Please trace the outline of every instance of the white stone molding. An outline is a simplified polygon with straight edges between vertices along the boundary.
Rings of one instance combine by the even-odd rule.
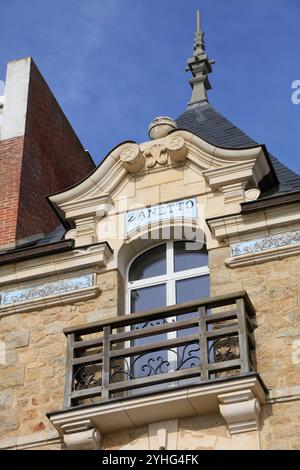
[[[97,220],[92,216],[84,217],[76,220],[76,230],[75,245],[76,247],[90,245],[96,243],[97,239]]]
[[[255,234],[265,230],[267,237],[271,234],[270,230],[274,228],[290,226],[295,225],[295,230],[298,229],[300,217],[300,207],[299,203],[289,203],[291,204],[282,205],[278,207],[272,207],[258,211],[254,211],[250,213],[243,213],[210,219],[207,220],[210,230],[218,241],[228,241],[236,244],[239,240],[245,241],[247,239],[251,240],[257,237]]]
[[[287,402],[295,401],[299,401],[300,403],[300,384],[297,385],[279,388],[271,389],[268,396],[267,401],[268,404],[273,404]]]
[[[265,392],[257,376],[253,375],[248,377],[241,377],[220,382],[214,382],[184,389],[168,390],[159,394],[128,399],[96,404],[82,409],[70,408],[60,412],[49,414],[49,419],[60,434],[65,432],[63,426],[84,420],[91,420],[102,435],[118,431],[132,429],[158,422],[219,412],[219,395],[236,393],[241,394],[251,392],[260,403],[265,403]]]
[[[245,183],[241,182],[240,182],[232,184],[223,186],[222,191],[224,195],[224,202],[227,203],[239,203],[244,201],[245,199]]]
[[[231,247],[232,256],[224,261],[226,265],[233,268],[252,265],[296,255],[300,254],[300,230],[299,226],[300,214],[300,207],[298,203],[293,203],[250,213],[231,215],[206,220],[213,235],[219,244],[225,243]]]
[[[260,404],[258,399],[254,395],[251,389],[221,394],[218,397],[220,402],[219,409],[220,407],[220,412],[226,423],[229,431],[231,435],[241,433],[259,430],[259,422]]]
[[[64,443],[69,450],[99,450],[101,445],[102,438],[100,433],[93,423],[88,419],[79,420],[62,426],[63,438]]]
[[[87,221],[89,217],[96,217],[100,219],[106,216],[113,203],[111,199],[108,195],[103,195],[87,199],[83,199],[71,201],[61,205],[60,209],[60,213],[64,216],[69,220],[76,223],[77,220],[83,219],[87,219]]]
[[[167,421],[162,421],[157,423],[153,423],[149,424],[148,428],[149,438],[149,446],[150,450],[177,450],[178,428],[178,419],[174,419]]]
[[[113,214],[114,206],[111,197],[114,191],[128,175],[145,176],[151,171],[164,170],[168,171],[170,166],[182,164],[188,160],[199,169],[199,174],[203,174],[209,186],[208,191],[223,191],[226,196],[226,202],[246,200],[245,191],[248,187],[255,188],[261,179],[271,171],[263,147],[259,146],[247,149],[225,149],[214,146],[188,131],[180,130],[174,130],[170,135],[140,144],[127,142],[114,149],[88,178],[74,187],[61,193],[50,196],[50,200],[62,217],[73,222],[77,228],[78,219],[88,217],[104,217],[106,213]],[[144,157],[145,164],[141,161]],[[88,236],[94,235],[88,232]]]
[[[112,256],[112,251],[107,242],[86,247],[84,247],[56,254],[39,257],[24,261],[20,261],[16,263],[11,263],[3,266],[1,272],[0,285],[1,289],[10,289],[24,287],[26,281],[37,279],[41,282],[45,277],[53,276],[53,280],[59,280],[62,273],[73,272],[79,272],[79,270],[88,269],[90,273],[94,266],[94,272],[106,266],[109,258]]]
[[[239,184],[245,188],[247,184],[256,187],[263,177],[268,168],[266,164],[264,154],[262,148],[257,148],[256,153],[253,158],[243,162],[235,163],[236,164],[230,163],[225,166],[223,166],[203,171],[204,177],[213,190],[221,190],[225,187],[230,185]]]
[[[0,440],[0,449],[7,450],[14,450],[37,449],[42,446],[44,447],[48,445],[50,446],[56,444],[59,446],[61,445],[61,440],[59,434],[55,429],[51,431],[45,431],[37,432],[27,435],[20,436],[7,438]]]

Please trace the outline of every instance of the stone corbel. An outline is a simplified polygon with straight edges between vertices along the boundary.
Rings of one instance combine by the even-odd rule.
[[[149,437],[150,450],[176,450],[177,448],[178,423],[178,419],[172,419],[174,420],[163,421],[156,423],[152,423],[148,425]]]
[[[96,230],[97,226],[95,218],[92,216],[76,220],[76,230],[75,245],[76,247],[81,246],[89,245],[97,242],[97,234]]]
[[[66,233],[65,238],[68,239],[75,239],[75,247],[85,246],[97,243],[98,239],[97,232],[98,221],[107,215],[107,210],[98,210],[96,214],[91,215],[84,217],[80,217],[75,220],[75,224],[76,228],[71,230]]]
[[[255,165],[256,161],[254,159],[247,162],[241,162],[237,164],[232,164],[225,167],[220,167],[204,171],[203,175],[206,181],[213,190],[223,192],[225,197],[225,203],[239,202],[243,202],[247,200],[254,200],[258,198],[260,193],[257,187],[260,180],[256,173]],[[250,189],[246,191],[246,188],[252,188]]]
[[[251,390],[251,389],[223,394],[218,395],[220,412],[226,423],[229,431],[231,435],[246,432],[259,430],[259,425],[260,403]]]
[[[63,433],[63,440],[66,447],[70,450],[99,450],[101,445],[102,438],[100,432],[95,427],[91,420],[87,419],[86,420],[78,421],[68,424],[63,425],[61,429]]]

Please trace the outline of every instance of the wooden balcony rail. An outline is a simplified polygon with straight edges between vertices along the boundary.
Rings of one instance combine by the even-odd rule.
[[[149,393],[168,388],[166,384],[172,387],[209,381],[230,375],[246,374],[254,370],[254,344],[253,335],[255,311],[246,292],[242,291],[233,294],[201,299],[187,303],[124,316],[71,328],[64,329],[68,341],[66,382],[65,391],[65,408],[82,404],[105,401],[118,397],[138,396],[137,394]]]

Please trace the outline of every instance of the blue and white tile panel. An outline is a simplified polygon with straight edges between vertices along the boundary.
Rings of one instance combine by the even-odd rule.
[[[88,274],[77,277],[55,281],[24,288],[1,292],[1,298],[0,305],[4,306],[40,298],[62,294],[94,286],[94,274]]]
[[[277,248],[300,243],[300,230],[295,231],[277,234],[271,235],[267,237],[232,244],[231,249],[232,257],[238,256],[251,253],[256,253],[271,249],[275,249]]]

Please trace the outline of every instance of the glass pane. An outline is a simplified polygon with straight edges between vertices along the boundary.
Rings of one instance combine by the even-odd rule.
[[[204,275],[206,276],[201,276],[180,280],[176,282],[176,302],[177,304],[194,300],[204,297],[209,297],[210,293],[210,288],[209,275]]]
[[[206,266],[208,265],[208,257],[205,246],[204,246],[196,242],[179,241],[174,243],[174,268],[175,272]]]
[[[140,311],[144,311],[155,308],[162,307],[166,306],[166,286],[164,283],[159,285],[151,286],[143,288],[135,289],[131,291],[131,313],[139,312]]]
[[[139,280],[166,274],[166,245],[164,244],[156,247],[147,251],[138,257],[132,264],[130,268],[129,275],[129,282]]]
[[[177,304],[198,299],[202,297],[208,297],[210,293],[209,276],[200,276],[181,280],[176,282],[176,302]],[[200,366],[200,350],[199,343],[197,343],[180,346],[177,350],[177,367],[180,370],[192,367]],[[177,332],[178,337],[182,337],[194,334],[197,332],[197,327],[192,328],[186,328]],[[193,318],[197,315],[197,311],[176,318],[179,320]],[[197,382],[199,379],[188,379],[188,380],[181,382],[187,384]]]

